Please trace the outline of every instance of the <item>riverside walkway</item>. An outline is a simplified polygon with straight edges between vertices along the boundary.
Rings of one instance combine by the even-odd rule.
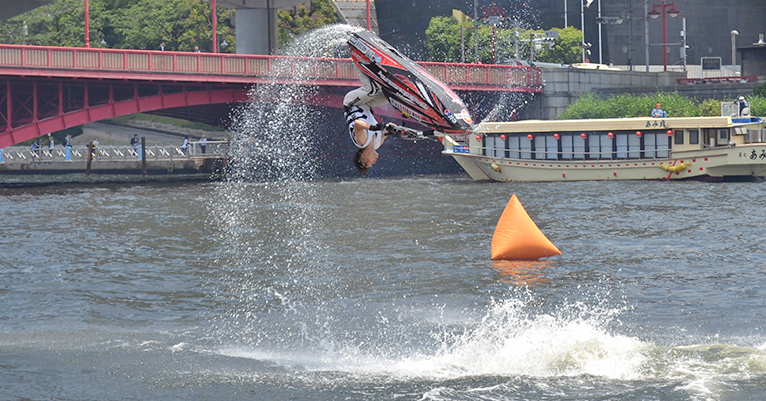
[[[199,142],[192,142],[186,151],[179,146],[147,146],[144,153],[140,145],[135,149],[131,146],[99,146],[89,153],[89,146],[43,148],[33,150],[28,147],[11,146],[0,150],[0,173],[39,174],[83,173],[148,174],[180,174],[213,173],[225,166],[229,147],[228,141],[207,141],[203,152]]]

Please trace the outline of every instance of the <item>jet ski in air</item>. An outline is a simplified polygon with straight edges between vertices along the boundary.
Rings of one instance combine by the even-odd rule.
[[[448,133],[460,133],[470,129],[472,120],[462,100],[448,87],[423,68],[400,53],[390,45],[369,31],[361,31],[352,35],[348,41],[352,59],[360,71],[382,87],[383,92],[390,104],[405,116],[433,130]]]

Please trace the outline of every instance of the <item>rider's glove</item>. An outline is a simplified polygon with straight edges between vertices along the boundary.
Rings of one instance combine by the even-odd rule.
[[[386,129],[386,125],[380,122],[376,124],[371,126],[370,126],[369,130],[376,131],[382,131],[385,127]]]
[[[401,136],[402,135],[402,131],[400,130],[398,126],[392,123],[385,124],[385,128],[389,135],[397,136]]]

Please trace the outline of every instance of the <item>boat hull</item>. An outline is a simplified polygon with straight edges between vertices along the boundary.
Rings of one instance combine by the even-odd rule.
[[[554,120],[545,121],[531,120],[512,122],[482,122],[473,135],[444,135],[445,154],[451,155],[474,180],[515,181],[651,180],[675,180],[696,179],[724,181],[729,180],[756,180],[766,178],[766,120],[759,117],[719,116],[715,117],[682,117],[657,119],[649,117],[614,119]]]
[[[478,181],[487,180],[510,182],[520,181],[525,182],[607,180],[687,180],[692,179],[717,181],[736,180],[760,180],[766,178],[766,143],[729,147],[722,147],[684,152],[674,152],[672,158],[631,160],[535,160],[498,158],[446,150],[444,154],[452,156],[473,179]]]

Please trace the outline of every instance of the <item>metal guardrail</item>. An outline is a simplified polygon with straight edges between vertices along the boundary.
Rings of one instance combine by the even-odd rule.
[[[88,146],[76,146],[68,148],[57,146],[53,148],[45,148],[33,149],[26,147],[13,146],[0,149],[0,163],[8,164],[13,163],[21,163],[72,162],[88,160]],[[190,142],[190,146],[186,150],[179,146],[168,145],[164,146],[146,146],[146,161],[164,161],[215,158],[223,157],[228,154],[229,146],[228,141],[206,141],[204,148],[204,153],[200,142]],[[141,145],[134,148],[130,146],[99,146],[93,150],[92,161],[97,162],[122,161],[134,160],[141,161]]]

